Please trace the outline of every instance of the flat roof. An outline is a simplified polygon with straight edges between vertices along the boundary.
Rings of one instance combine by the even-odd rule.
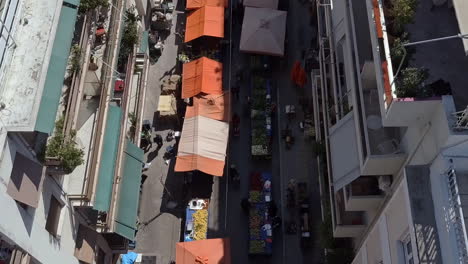
[[[15,38],[16,48],[11,47],[13,54],[9,66],[5,69],[6,73],[5,78],[0,85],[0,101],[4,103],[9,114],[2,115],[2,121],[8,129],[18,131],[33,131],[35,125],[49,63],[50,57],[62,6],[62,1],[56,0],[24,0],[20,6],[20,10],[17,11],[14,27],[16,27]],[[23,18],[21,25],[19,18]]]

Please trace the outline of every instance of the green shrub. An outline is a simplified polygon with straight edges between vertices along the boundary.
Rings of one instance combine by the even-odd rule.
[[[73,45],[71,51],[70,65],[70,69],[69,70],[70,74],[75,74],[81,70],[81,57],[82,53],[81,49],[79,45]]]
[[[108,7],[109,5],[109,0],[81,0],[79,6],[79,12],[81,13],[85,13],[90,10],[96,9],[98,7]]]
[[[393,22],[394,28],[397,32],[403,32],[405,24],[406,25],[414,22],[414,17],[415,15],[418,2],[417,0],[394,0],[393,2],[393,6],[391,10],[391,14],[394,18]]]
[[[138,23],[139,18],[136,14],[135,8],[133,7],[126,11],[125,16],[125,23],[124,30],[122,36],[120,47],[118,62],[119,68],[123,68],[126,64],[128,57],[133,51],[134,47],[138,42],[138,26],[137,21]]]
[[[427,96],[424,88],[422,84],[428,77],[428,70],[423,68],[409,67],[401,70],[401,75],[397,77],[396,84],[396,95],[401,98],[408,97],[423,97]]]
[[[62,117],[56,121],[55,133],[49,141],[46,148],[46,156],[58,158],[65,173],[69,174],[79,165],[83,164],[84,151],[78,148],[75,141],[76,133],[75,131],[72,131],[68,137],[65,137],[64,133],[64,118]]]

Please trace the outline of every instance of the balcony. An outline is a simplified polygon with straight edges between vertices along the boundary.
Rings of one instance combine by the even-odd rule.
[[[348,185],[343,189],[345,200],[345,209],[348,211],[366,211],[375,210],[379,205],[382,201],[384,196],[384,192],[379,188],[379,182],[377,176],[361,176]]]
[[[339,190],[335,195],[334,229],[333,233],[334,237],[339,237],[343,238],[348,237],[357,237],[363,234],[366,227],[365,222],[365,213],[361,211],[345,211],[345,199],[343,190]]]
[[[415,45],[407,48],[407,56],[403,60],[401,55],[397,56],[395,51],[398,41],[402,43],[414,42],[455,35],[459,33],[457,21],[451,10],[446,5],[432,8],[431,1],[419,1],[418,5],[412,8],[415,12],[413,19],[414,23],[396,27],[404,20],[389,15],[393,7],[383,0],[367,0],[367,9],[374,60],[374,65],[377,81],[378,97],[385,126],[407,126],[417,123],[424,123],[430,120],[436,106],[440,104],[440,95],[455,94],[457,109],[461,110],[460,106],[465,106],[467,97],[463,92],[464,85],[462,75],[468,68],[468,59],[464,56],[463,42],[459,39],[454,39]],[[412,72],[417,72],[417,78],[412,79],[415,85],[409,85],[406,77]],[[394,51],[394,57],[391,56],[392,47]],[[401,62],[401,70],[397,71]]]
[[[403,128],[397,127],[383,126],[383,122],[379,104],[375,103],[379,100],[375,70],[372,66],[373,62],[366,60],[361,71],[361,91],[358,91],[358,96],[362,96],[361,102],[363,119],[361,141],[366,143],[365,149],[367,155],[362,168],[362,175],[387,175],[396,173],[406,159],[406,155],[400,147],[401,137]]]

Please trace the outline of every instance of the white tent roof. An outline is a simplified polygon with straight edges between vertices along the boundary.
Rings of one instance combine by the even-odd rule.
[[[225,160],[229,131],[229,125],[228,123],[201,116],[195,116],[184,120],[184,124],[178,149],[178,156],[193,155],[193,154],[212,159],[224,161]]]
[[[284,44],[286,29],[286,24],[287,12],[268,8],[258,8],[246,7],[245,10],[240,43],[240,50],[244,52],[280,56],[284,56]]]
[[[266,8],[277,9],[279,0],[244,0],[243,3],[244,6],[255,7]]]

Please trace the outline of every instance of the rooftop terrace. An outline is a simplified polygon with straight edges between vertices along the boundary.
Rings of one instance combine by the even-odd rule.
[[[13,51],[11,62],[8,67],[4,68],[5,77],[0,85],[0,101],[6,105],[6,109],[2,117],[3,124],[11,130],[24,131],[33,130],[35,125],[35,121],[40,103],[41,97],[46,75],[56,28],[60,13],[61,7],[61,1],[53,0],[24,0],[19,6],[14,19],[14,27],[17,30],[14,34],[16,46]]]

